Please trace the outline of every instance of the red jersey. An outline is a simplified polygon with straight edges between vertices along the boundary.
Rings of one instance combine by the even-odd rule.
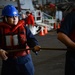
[[[26,19],[26,24],[34,26],[34,22],[35,24],[34,19],[34,18],[32,14],[30,14]]]

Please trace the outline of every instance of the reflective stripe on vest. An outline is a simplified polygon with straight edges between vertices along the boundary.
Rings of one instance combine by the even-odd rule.
[[[11,46],[14,45],[12,46],[19,45],[18,36],[19,35],[12,35],[14,36],[8,35],[6,37],[5,35],[6,42],[6,46]]]

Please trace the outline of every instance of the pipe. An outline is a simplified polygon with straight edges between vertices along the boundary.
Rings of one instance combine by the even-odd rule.
[[[40,50],[61,50],[59,51],[63,50],[66,51],[68,49],[64,48],[40,48]],[[30,49],[19,49],[11,50],[7,50],[7,52],[15,52],[27,50],[33,50],[33,48],[28,48]]]

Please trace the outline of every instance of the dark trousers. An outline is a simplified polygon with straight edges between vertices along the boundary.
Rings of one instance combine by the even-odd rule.
[[[9,58],[9,59],[5,61],[3,60],[2,68],[1,75],[34,75],[34,68],[33,64],[30,53],[29,55],[24,56],[15,58]]]
[[[65,75],[75,75],[75,52],[69,51],[66,53],[66,57],[65,70]]]

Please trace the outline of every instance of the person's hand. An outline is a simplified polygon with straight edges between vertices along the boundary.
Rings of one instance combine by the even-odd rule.
[[[34,47],[34,51],[40,51],[40,49],[41,47],[37,45]]]
[[[6,54],[8,54],[5,50],[1,49],[0,49],[0,55],[1,59],[5,60],[9,59],[8,58]]]

